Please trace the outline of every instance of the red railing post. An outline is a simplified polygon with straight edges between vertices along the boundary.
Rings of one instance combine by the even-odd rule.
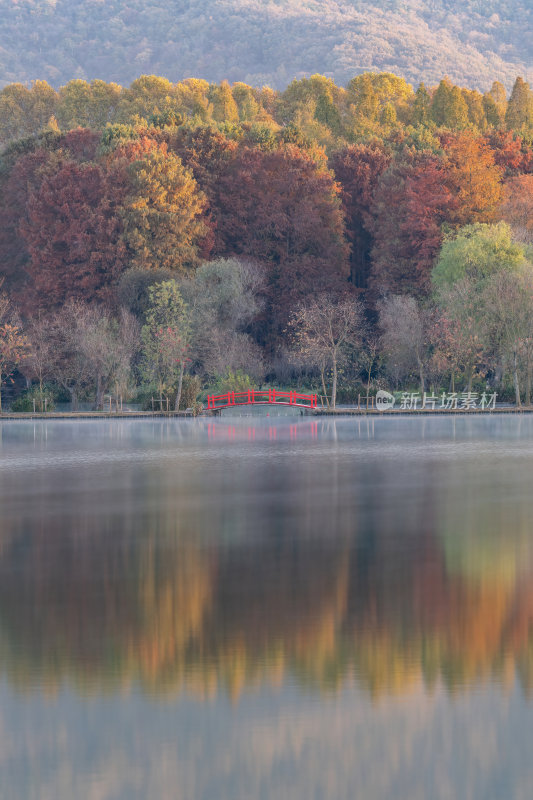
[[[276,403],[276,389],[272,390],[272,403]]]
[[[255,390],[252,389],[251,392],[251,400],[252,404],[255,403]]]
[[[249,390],[248,388],[248,404],[252,403],[251,402],[250,388]]]

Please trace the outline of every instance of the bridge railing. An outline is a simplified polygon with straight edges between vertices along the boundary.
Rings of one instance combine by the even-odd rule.
[[[317,407],[317,395],[300,393],[293,391],[283,391],[275,389],[262,390],[252,389],[242,392],[230,392],[218,395],[208,395],[207,400],[207,410],[216,410],[228,407],[257,404],[287,405],[313,409]]]

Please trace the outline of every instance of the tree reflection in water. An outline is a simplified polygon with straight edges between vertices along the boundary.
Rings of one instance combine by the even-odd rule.
[[[52,498],[61,490],[56,472],[40,474],[29,505],[20,504],[0,519],[0,669],[21,691],[39,686],[52,691],[67,681],[83,693],[111,692],[138,685],[147,693],[174,694],[185,691],[204,697],[223,690],[234,698],[251,687],[294,680],[315,690],[331,691],[354,680],[375,698],[391,693],[404,693],[418,683],[430,688],[439,682],[452,692],[486,679],[508,684],[516,674],[526,691],[533,687],[533,568],[528,501],[499,497],[497,505],[469,500],[452,478],[454,462],[440,466],[438,480],[426,463],[417,470],[416,502],[405,496],[405,482],[390,482],[390,465],[379,461],[364,465],[336,459],[321,471],[319,491],[313,466],[304,460],[275,463],[266,486],[253,482],[253,464],[247,460],[233,477],[216,471],[220,483],[211,485],[215,502],[191,502],[191,486],[205,493],[204,464],[190,460],[186,476],[177,481],[147,478],[147,465],[136,465],[130,483],[112,486],[121,503],[104,500],[98,510],[83,473],[76,478],[68,506]],[[463,464],[461,480],[475,482],[479,463]],[[278,432],[276,440],[294,441],[296,424]],[[6,498],[13,479],[3,475],[0,489]],[[251,497],[236,492],[248,475]],[[233,486],[233,503],[219,500]],[[208,437],[225,437],[211,425]],[[238,434],[251,439],[242,425]]]

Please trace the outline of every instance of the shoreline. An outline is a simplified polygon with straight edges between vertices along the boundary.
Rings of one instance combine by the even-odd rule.
[[[386,410],[349,408],[325,409],[302,409],[301,417],[338,417],[343,416],[356,417],[363,416],[382,417],[423,416],[477,416],[482,415],[489,416],[501,414],[533,414],[533,406],[506,406],[490,410],[474,409],[448,409],[444,410],[434,409],[392,409]],[[206,410],[194,416],[190,411],[137,411],[112,413],[104,411],[54,412],[8,412],[0,413],[0,423],[5,421],[38,420],[71,420],[75,419],[112,420],[162,418],[211,418],[224,416],[230,418],[230,414],[222,414],[220,410],[214,411]],[[257,415],[255,419],[263,419],[268,417]],[[249,418],[256,415],[246,415],[240,415]]]

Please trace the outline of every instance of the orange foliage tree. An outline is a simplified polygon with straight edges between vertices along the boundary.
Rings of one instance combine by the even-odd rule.
[[[496,165],[493,152],[483,139],[475,136],[470,132],[463,132],[458,134],[442,137],[447,160],[447,184],[456,200],[456,207],[450,214],[450,222],[457,227],[478,222],[492,222],[496,217],[498,206],[502,198],[501,169]]]

